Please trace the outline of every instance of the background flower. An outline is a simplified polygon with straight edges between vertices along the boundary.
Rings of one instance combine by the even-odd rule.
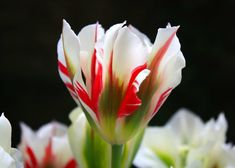
[[[121,144],[127,141],[139,130],[143,129],[159,109],[170,93],[181,81],[181,70],[185,65],[185,61],[182,53],[180,50],[180,44],[176,34],[178,27],[172,27],[169,25],[163,29],[159,29],[155,42],[151,44],[150,40],[142,33],[132,26],[126,26],[125,23],[114,25],[104,33],[103,28],[98,23],[84,27],[77,36],[71,29],[68,23],[64,20],[62,34],[58,46],[58,66],[61,77],[76,102],[81,105],[90,123],[109,143],[116,144]]]
[[[52,122],[42,126],[37,132],[32,131],[25,123],[21,123],[21,128],[22,132],[21,141],[19,148],[22,152],[24,158],[25,168],[45,168],[49,167],[56,168],[77,168],[76,162],[73,158],[70,147],[68,142],[67,131],[67,127],[60,123],[56,122]]]
[[[3,168],[23,168],[21,153],[18,150],[11,147],[11,138],[12,130],[11,125],[7,118],[5,117],[3,113],[2,112],[0,119],[0,167]]]
[[[147,128],[145,133],[143,142],[141,147],[134,162],[136,166],[141,167],[149,167],[166,168],[170,166],[177,168],[185,167],[186,168],[229,168],[229,166],[235,166],[234,161],[234,149],[225,144],[226,137],[227,123],[223,114],[220,114],[217,120],[212,119],[205,123],[203,123],[199,117],[189,111],[185,109],[181,109],[175,114],[165,126],[161,127],[151,127]]]

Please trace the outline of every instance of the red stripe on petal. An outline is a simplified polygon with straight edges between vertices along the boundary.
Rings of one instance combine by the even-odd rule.
[[[155,115],[161,106],[165,101],[166,99],[169,95],[172,90],[172,88],[170,88],[168,89],[161,94],[161,96],[160,96],[156,106],[152,114],[152,116]]]
[[[134,84],[139,85],[139,84],[136,80],[137,75],[143,70],[146,69],[147,65],[145,63],[144,65],[136,67],[133,71],[127,88],[125,95],[121,103],[120,107],[118,111],[118,117],[122,117],[130,115],[141,105],[142,101],[138,98],[137,94],[138,90],[136,86]]]
[[[75,91],[74,86],[70,83],[66,82],[68,83],[65,83],[66,87],[72,91],[76,92]]]
[[[38,162],[34,153],[32,149],[30,148],[32,147],[26,146],[26,153],[28,154],[31,164],[33,168],[37,168],[38,166]]]
[[[99,116],[93,103],[89,97],[89,96],[82,86],[77,82],[76,81],[75,90],[76,92],[79,97],[85,104],[91,108],[91,110],[93,110],[98,120],[99,120]]]
[[[172,41],[176,34],[177,30],[176,31],[172,33],[172,34],[162,47],[159,49],[150,65],[150,70],[155,70],[153,71],[157,70],[161,61],[169,47]],[[154,74],[156,74],[155,72]]]
[[[78,168],[77,164],[75,160],[76,159],[72,159],[63,167],[66,168]]]
[[[45,155],[44,155],[42,164],[46,167],[52,163],[54,158],[54,156],[52,150],[52,146],[51,139],[45,149]]]
[[[113,80],[113,73],[112,69],[113,59],[113,51],[112,51],[110,56],[110,60],[108,70],[109,78],[111,84]]]
[[[31,167],[29,162],[27,161],[25,161],[24,166],[24,168],[34,168],[32,167]]]
[[[69,77],[69,75],[67,67],[65,66],[58,60],[58,67],[60,71],[64,74]]]
[[[102,64],[97,60],[96,51],[95,49],[93,56],[92,56],[91,79],[92,86],[91,95],[91,99],[94,106],[96,112],[98,109],[98,102],[101,91],[103,86],[102,85]]]

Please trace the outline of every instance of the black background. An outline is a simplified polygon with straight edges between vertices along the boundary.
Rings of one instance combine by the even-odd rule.
[[[60,0],[42,1],[32,0],[12,1],[0,0],[0,111],[5,113],[13,125],[13,144],[16,145],[19,141],[20,134],[19,121],[24,121],[35,129],[41,125],[53,120],[57,120],[69,124],[68,115],[70,110],[74,108],[75,104],[66,89],[59,77],[57,69],[57,60],[56,45],[61,32],[62,20],[64,18],[68,21],[75,32],[77,32],[85,25],[99,21],[105,29],[116,23],[126,20],[130,23],[149,36],[152,42],[155,38],[158,27],[164,27],[169,22],[173,25],[181,25],[178,35],[182,46],[182,50],[186,59],[187,66],[183,71],[183,78],[181,84],[176,88],[158,113],[150,123],[154,125],[163,125],[175,111],[181,107],[186,107],[190,109],[206,120],[212,117],[217,117],[220,112],[224,112],[229,123],[228,140],[235,142],[235,125],[234,121],[235,115],[234,105],[235,73],[235,47],[234,43],[235,35],[234,31],[235,5],[233,0],[215,1],[203,0],[189,1],[191,0],[158,1],[154,0],[130,1],[110,1],[106,0],[92,1],[70,0],[64,1]]]

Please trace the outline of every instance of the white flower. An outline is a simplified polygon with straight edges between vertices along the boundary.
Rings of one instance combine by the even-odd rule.
[[[76,168],[76,163],[74,159],[68,142],[67,131],[67,127],[64,125],[57,122],[52,122],[43,126],[36,132],[32,131],[26,124],[22,123],[21,126],[22,133],[21,142],[18,148],[22,151],[25,165],[25,168],[44,168],[48,167],[57,168]]]
[[[165,126],[161,127],[151,127],[147,128],[144,137],[143,142],[137,156],[134,161],[135,165],[142,168],[167,168],[171,166],[175,168],[218,168],[232,168],[235,166],[234,161],[234,148],[225,145],[225,138],[227,127],[227,123],[225,118],[223,114],[220,114],[217,120],[212,119],[206,123],[203,123],[201,119],[194,114],[189,111],[185,109],[180,109]]]
[[[0,167],[3,168],[22,168],[23,166],[20,152],[17,150],[13,148],[11,148],[11,134],[12,130],[11,125],[7,118],[6,118],[3,113],[0,118]]]

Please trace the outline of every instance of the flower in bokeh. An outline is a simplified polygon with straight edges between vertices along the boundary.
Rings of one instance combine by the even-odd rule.
[[[68,23],[64,20],[62,34],[58,44],[58,65],[60,75],[75,101],[82,107],[90,124],[94,128],[111,144],[122,144],[129,140],[137,132],[145,127],[150,119],[154,116],[170,93],[181,81],[181,71],[185,64],[185,60],[180,49],[180,44],[176,34],[179,27],[172,27],[169,25],[165,28],[159,28],[154,44],[151,44],[150,40],[143,34],[131,25],[127,26],[123,23],[114,25],[105,32],[99,23],[86,26],[76,35],[71,29]]]
[[[17,149],[11,148],[11,134],[12,130],[11,125],[7,118],[6,118],[3,113],[0,117],[0,167],[3,168],[23,168],[23,165],[21,155],[20,153]]]
[[[148,127],[145,132],[144,138],[141,146],[134,161],[134,163],[137,167],[142,168],[150,167],[153,168],[167,168],[171,166],[175,168],[235,168],[235,150],[230,146],[225,143],[226,137],[227,123],[223,114],[220,114],[217,120],[212,119],[205,123],[203,123],[201,119],[194,114],[184,109],[179,110],[165,126],[161,127]]]
[[[22,123],[21,126],[22,133],[21,140],[19,147],[23,154],[24,163],[26,168],[49,168],[47,167],[54,168],[78,168],[75,160],[73,157],[69,144],[67,134],[67,127],[62,124],[55,122],[50,123],[43,126],[36,132],[32,131],[26,124]]]
[[[112,153],[111,149],[111,145],[102,139],[90,126],[86,119],[85,115],[80,108],[76,108],[71,112],[70,117],[72,123],[68,130],[68,134],[71,148],[78,163],[80,167],[85,168],[109,168],[111,165],[111,157]],[[133,160],[142,139],[143,132],[140,132],[124,145],[123,150],[121,156],[121,161],[120,168],[129,168]]]

